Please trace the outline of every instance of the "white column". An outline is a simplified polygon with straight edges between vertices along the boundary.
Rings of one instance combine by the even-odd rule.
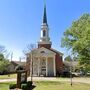
[[[40,74],[39,75],[40,72],[40,58],[38,58],[38,77]]]
[[[48,58],[46,56],[46,76],[48,76]]]
[[[54,61],[53,65],[54,63],[54,76],[56,76],[56,66],[55,55],[53,58],[53,63]]]

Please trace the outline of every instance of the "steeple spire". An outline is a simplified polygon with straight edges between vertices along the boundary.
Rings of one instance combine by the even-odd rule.
[[[46,4],[45,0],[44,1],[44,14],[43,19],[43,23],[46,23],[47,25],[47,20],[46,9]]]
[[[45,1],[47,0],[44,0],[44,10],[43,21],[41,27],[41,35],[40,39],[38,43],[38,47],[41,48],[39,47],[51,48],[51,46],[52,42],[50,41],[49,32],[49,27],[47,23],[47,19],[46,10],[46,2]]]

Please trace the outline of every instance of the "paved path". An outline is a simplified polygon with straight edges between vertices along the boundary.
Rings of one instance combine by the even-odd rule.
[[[34,77],[33,80],[36,81],[61,81],[59,82],[63,81],[66,82],[70,82],[71,81],[70,78],[60,78],[48,77]],[[90,84],[90,78],[73,78],[72,81],[75,82],[82,83],[86,83]],[[31,80],[30,76],[28,79],[29,80]]]
[[[33,77],[33,81],[57,81],[62,82],[62,81],[66,82],[70,82],[70,78],[62,78],[48,77]],[[86,83],[90,84],[90,78],[73,78],[72,81],[75,82],[82,83]],[[16,81],[16,79],[0,79],[0,82],[11,82]],[[28,80],[31,80],[31,77],[29,77]]]
[[[0,79],[0,83],[3,82],[12,82],[17,80],[13,78],[14,79]]]

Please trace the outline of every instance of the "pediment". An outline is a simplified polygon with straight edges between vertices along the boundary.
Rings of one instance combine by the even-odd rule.
[[[37,54],[51,54],[56,55],[56,53],[46,48],[42,47],[37,49],[36,49],[33,51]]]

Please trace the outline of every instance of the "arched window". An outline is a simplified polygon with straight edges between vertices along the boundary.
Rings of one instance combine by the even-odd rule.
[[[41,51],[41,53],[45,53],[45,51]]]
[[[46,36],[46,32],[47,31],[43,30],[43,36]]]

